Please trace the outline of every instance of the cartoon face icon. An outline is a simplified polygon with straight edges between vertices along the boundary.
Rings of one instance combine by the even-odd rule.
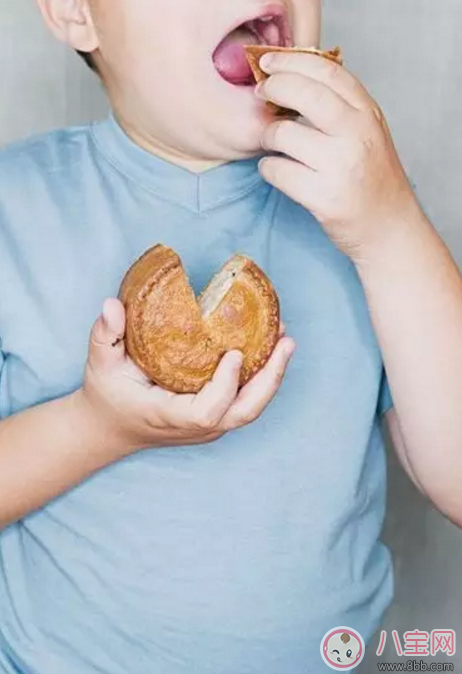
[[[344,670],[354,669],[360,663],[364,656],[364,642],[360,634],[348,627],[337,627],[327,633],[324,637],[321,643],[321,654],[325,663],[333,669]]]

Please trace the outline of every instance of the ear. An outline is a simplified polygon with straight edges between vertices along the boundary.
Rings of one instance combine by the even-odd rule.
[[[98,35],[90,9],[90,0],[37,0],[39,8],[47,25],[57,38],[69,44],[73,49],[85,52],[94,52],[99,46]]]

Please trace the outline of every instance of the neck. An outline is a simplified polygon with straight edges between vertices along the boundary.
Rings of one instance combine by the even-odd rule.
[[[201,173],[226,163],[226,160],[210,160],[192,157],[176,149],[170,147],[163,143],[158,139],[135,128],[129,123],[118,113],[114,112],[115,117],[121,127],[131,140],[141,148],[149,153],[187,170],[193,173]]]

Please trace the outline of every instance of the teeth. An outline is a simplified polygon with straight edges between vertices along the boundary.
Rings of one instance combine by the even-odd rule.
[[[258,29],[257,22],[258,21],[254,20],[245,24],[252,33],[260,40],[261,37]]]
[[[280,28],[280,23],[273,17],[264,17],[264,19],[259,19],[258,21],[259,33],[261,40],[265,43],[275,46],[281,44],[282,34]]]
[[[274,46],[283,46],[285,43],[283,32],[282,22],[277,16],[267,15],[253,20],[246,23],[245,26],[258,40],[259,44],[268,44]]]

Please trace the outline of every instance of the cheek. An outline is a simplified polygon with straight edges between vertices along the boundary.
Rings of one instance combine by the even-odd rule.
[[[194,57],[190,52],[190,46],[186,43],[181,41],[175,42],[167,31],[159,29],[159,26],[145,26],[132,32],[127,36],[125,52],[120,51],[113,56],[118,60],[113,69],[118,72],[119,79],[123,79],[123,86],[118,88],[126,91],[130,90],[142,99],[151,99],[159,107],[179,104],[179,100],[186,101],[191,95],[194,79],[194,74],[197,70],[194,66]]]
[[[171,60],[175,45],[181,51],[183,37],[178,29],[186,23],[182,13],[181,5],[184,0],[95,0],[96,7],[94,15],[99,34],[103,55],[114,69],[127,71],[129,68],[138,67],[144,62],[152,68],[165,67],[163,61]]]

